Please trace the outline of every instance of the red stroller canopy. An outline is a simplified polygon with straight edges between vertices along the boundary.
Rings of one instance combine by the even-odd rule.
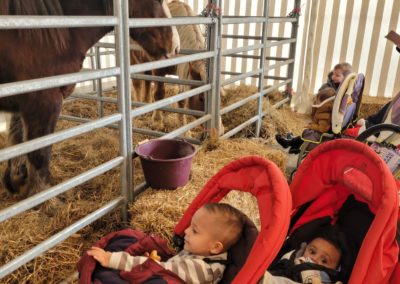
[[[191,204],[174,230],[177,235],[184,236],[184,231],[190,224],[193,214],[203,205],[210,202],[218,202],[227,194],[232,190],[238,190],[250,193],[256,197],[258,204],[261,223],[261,230],[248,256],[244,265],[234,279],[232,283],[257,283],[278,252],[285,239],[289,225],[291,208],[291,201],[289,189],[286,179],[279,168],[272,162],[257,156],[248,156],[232,162],[224,167],[215,175],[206,184]]]
[[[348,139],[338,139],[333,141],[325,142],[319,146],[308,155],[298,169],[291,185],[291,191],[294,210],[311,201],[311,204],[294,225],[293,230],[308,222],[324,216],[329,216],[334,219],[342,205],[350,195],[354,195],[357,200],[366,203],[374,215],[373,220],[362,243],[349,280],[350,284],[388,283],[398,260],[399,252],[396,236],[399,203],[396,182],[384,161],[367,145],[357,141]],[[355,222],[354,227],[358,226]]]

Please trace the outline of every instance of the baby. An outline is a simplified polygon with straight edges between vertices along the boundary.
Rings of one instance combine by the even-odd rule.
[[[327,133],[331,128],[333,103],[332,97],[335,97],[338,90],[341,84],[344,80],[352,71],[352,66],[348,63],[344,62],[335,65],[332,71],[328,75],[328,80],[319,89],[317,94],[314,99],[311,116],[312,122],[305,128],[323,133]],[[285,135],[277,134],[275,137],[277,142],[284,148],[290,147],[289,153],[297,154],[300,152],[300,148],[303,143],[301,136],[294,136],[294,138],[290,132]]]
[[[288,284],[297,283],[335,283],[335,279],[339,271],[343,253],[346,247],[346,242],[343,233],[336,228],[330,226],[324,230],[308,244],[303,243],[301,247],[298,251],[291,251],[286,254],[264,274],[263,284],[273,284],[284,283]]]
[[[244,224],[243,213],[228,204],[220,203],[208,203],[196,211],[192,218],[190,226],[185,231],[185,238],[184,249],[176,255],[164,262],[158,262],[162,267],[173,272],[187,283],[216,283],[220,281],[223,275],[227,258],[227,250],[238,241],[241,235]],[[145,256],[132,256],[125,252],[109,252],[97,247],[92,247],[87,253],[95,258],[102,266],[125,271],[130,271],[135,266],[143,263],[149,258]]]
[[[320,91],[326,88],[332,88],[336,91],[338,90],[340,85],[344,80],[352,71],[352,65],[346,62],[342,62],[344,63],[339,63],[335,65],[332,71],[328,74],[328,78],[326,83],[325,83],[320,87],[318,91]]]

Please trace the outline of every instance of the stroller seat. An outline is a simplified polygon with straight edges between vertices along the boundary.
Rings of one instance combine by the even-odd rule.
[[[206,203],[218,202],[232,190],[244,191],[256,197],[259,211],[261,225],[260,234],[252,221],[248,217],[243,229],[241,237],[237,243],[228,250],[228,260],[221,283],[231,283],[240,284],[245,283],[256,284],[275,257],[283,243],[289,226],[291,207],[291,200],[289,186],[282,172],[274,163],[259,156],[248,156],[229,163],[210,179],[190,205],[174,229],[176,243],[183,245],[184,230],[190,225],[193,214]],[[96,270],[96,261],[85,252],[78,264],[78,269],[81,273],[80,283],[92,283],[92,277],[96,272],[101,281],[113,277],[111,283],[183,283],[181,279],[172,272],[161,267],[154,261],[149,259],[144,263],[134,267],[130,272],[107,269],[99,274]],[[98,241],[94,246],[111,249],[110,245],[118,246],[117,251],[124,250],[132,255],[141,255],[154,249],[161,253],[162,259],[168,259],[171,255],[164,239],[135,230],[128,229],[108,234]],[[119,243],[114,245],[114,241]]]
[[[359,110],[361,105],[365,79],[363,74],[351,73],[345,79],[340,86],[336,96],[334,98],[331,121],[331,130],[325,133],[321,133],[315,130],[305,128],[301,135],[301,139],[304,141],[300,148],[300,152],[298,158],[297,165],[298,167],[307,153],[323,142],[331,140],[341,136],[344,130],[357,121]]]
[[[337,139],[320,145],[308,154],[298,169],[290,186],[292,196],[294,213],[292,215],[288,238],[278,256],[297,247],[301,241],[311,241],[312,237],[309,232],[314,232],[323,225],[335,223],[341,225],[348,239],[350,249],[344,254],[347,261],[340,271],[345,282],[352,284],[387,283],[399,276],[398,272],[399,248],[396,239],[396,232],[399,210],[399,203],[396,182],[383,160],[367,145],[351,139]]]
[[[257,156],[248,156],[232,162],[224,167],[210,179],[190,205],[177,225],[174,230],[179,239],[183,237],[185,229],[189,226],[193,214],[204,204],[210,202],[218,202],[227,194],[233,190],[248,192],[256,197],[258,205],[261,223],[261,229],[256,239],[251,236],[251,225],[244,230],[241,240],[228,251],[228,259],[230,263],[226,268],[223,278],[220,283],[232,283],[236,284],[249,283],[257,283],[278,252],[286,237],[291,209],[291,201],[289,189],[286,179],[279,168],[272,162]]]

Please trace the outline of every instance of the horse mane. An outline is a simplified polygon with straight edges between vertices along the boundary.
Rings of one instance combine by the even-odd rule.
[[[0,0],[0,15],[64,15],[63,10],[59,0]],[[69,29],[65,28],[47,28],[45,29],[18,29],[18,36],[27,42],[39,42],[39,44],[50,44],[56,47],[56,50],[60,53],[68,48],[68,43],[70,36]]]

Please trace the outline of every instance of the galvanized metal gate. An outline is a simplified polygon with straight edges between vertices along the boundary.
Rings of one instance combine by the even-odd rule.
[[[214,17],[200,17],[161,19],[156,21],[149,19],[128,19],[128,4],[127,0],[114,0],[114,16],[88,17],[71,17],[54,20],[50,17],[40,17],[18,16],[0,18],[0,28],[5,29],[54,27],[115,26],[116,66],[51,77],[4,84],[0,84],[0,97],[16,95],[29,91],[34,91],[86,81],[100,82],[102,77],[117,76],[118,96],[113,102],[118,105],[118,113],[107,116],[91,121],[70,117],[63,117],[85,123],[31,141],[5,148],[0,150],[0,162],[22,155],[41,148],[103,127],[118,126],[119,132],[119,155],[113,159],[26,199],[0,211],[0,223],[11,218],[114,168],[119,168],[121,172],[121,193],[115,199],[54,235],[8,263],[0,267],[0,278],[4,277],[61,242],[84,227],[117,208],[122,208],[123,216],[127,218],[127,203],[132,201],[134,196],[146,188],[146,184],[134,185],[132,177],[133,169],[132,119],[145,113],[161,108],[172,111],[193,114],[199,118],[169,133],[133,128],[134,132],[169,138],[178,137],[194,127],[206,123],[209,128],[219,129],[219,119],[222,115],[234,110],[252,101],[258,101],[257,112],[250,118],[225,133],[221,138],[227,138],[237,133],[249,125],[256,124],[256,135],[260,134],[261,122],[266,114],[261,105],[271,91],[284,86],[291,87],[292,82],[298,18],[284,15],[277,17],[268,17],[270,1],[265,0],[262,6],[262,15],[237,16],[233,14]],[[129,28],[186,24],[203,24],[207,26],[208,49],[198,53],[187,51],[185,56],[147,63],[129,66]],[[200,59],[208,60],[209,81],[200,84],[197,88],[150,104],[136,104],[137,108],[132,109],[130,84],[131,74]],[[231,105],[221,108],[219,93],[220,87],[250,78],[257,84],[258,91],[250,96]],[[172,103],[197,95],[203,92],[208,92],[207,107],[205,112],[198,112],[168,108]],[[247,58],[250,57],[259,61],[253,65],[254,69],[241,72],[231,72],[227,70],[221,70],[221,59],[226,58]],[[292,29],[291,38],[273,37],[267,36],[267,30],[270,24],[290,24]],[[248,29],[243,34],[235,35],[228,33],[226,26],[252,23],[259,25],[259,35],[253,35],[253,31]],[[289,45],[289,56],[272,57],[268,56],[268,49],[281,45]],[[245,44],[251,40],[253,44],[248,45],[244,44],[227,49],[223,47],[223,40],[228,38],[241,39]],[[75,95],[103,102],[108,100],[101,97],[102,87],[98,84],[99,96],[80,94]],[[268,72],[283,67],[287,68],[286,76],[269,75]],[[211,1],[223,9],[229,2]],[[266,89],[265,81],[271,79],[276,83]],[[172,83],[183,83],[181,79],[167,79]],[[298,7],[300,0],[295,0],[293,8]],[[151,76],[143,79],[151,80],[158,79]],[[289,100],[287,97],[281,104]],[[252,51],[252,55],[245,54]]]

